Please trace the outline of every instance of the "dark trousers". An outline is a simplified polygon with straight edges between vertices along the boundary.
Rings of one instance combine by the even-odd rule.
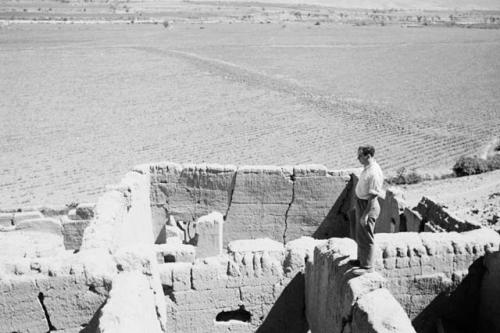
[[[360,266],[364,268],[373,268],[374,262],[375,248],[374,235],[375,223],[380,213],[380,207],[377,199],[373,208],[369,211],[366,224],[362,221],[362,215],[368,205],[368,200],[363,200],[358,198],[356,201],[356,228],[355,237],[357,244],[357,253]]]

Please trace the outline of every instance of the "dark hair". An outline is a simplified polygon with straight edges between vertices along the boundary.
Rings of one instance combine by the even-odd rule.
[[[362,156],[370,155],[372,158],[375,154],[375,148],[373,146],[369,145],[364,145],[366,146],[360,146],[358,149],[358,151],[362,151],[360,152],[364,155]]]

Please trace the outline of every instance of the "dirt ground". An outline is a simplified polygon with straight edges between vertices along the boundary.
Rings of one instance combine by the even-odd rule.
[[[161,25],[90,24],[9,24],[0,30],[0,207],[94,201],[107,184],[115,182],[135,164],[162,160],[243,164],[287,164],[320,163],[334,169],[356,167],[356,146],[368,142],[376,145],[378,161],[389,174],[401,166],[447,173],[459,155],[477,153],[497,134],[500,123],[498,111],[500,78],[499,72],[500,30],[423,27],[412,29],[395,26],[361,26],[286,22],[265,24],[239,23],[190,24],[177,23],[165,28]]]
[[[460,219],[478,223],[488,226],[500,231],[500,170],[497,171],[466,177],[446,179],[399,187],[403,191],[406,202],[409,207],[415,207],[424,195],[444,205]]]

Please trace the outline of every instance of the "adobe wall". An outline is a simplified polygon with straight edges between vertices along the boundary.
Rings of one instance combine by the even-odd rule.
[[[288,243],[285,248],[282,243],[268,239],[242,240],[230,242],[225,256],[207,258],[193,262],[160,263],[160,274],[167,304],[167,332],[227,332],[231,331],[246,332],[308,332],[304,309],[304,287],[303,272],[306,255],[311,252],[315,245],[325,241],[302,238]]]
[[[500,332],[500,256],[500,252],[496,252],[485,257],[483,264],[485,268],[485,271],[481,281],[481,285],[479,293],[479,307],[478,311],[479,315],[478,325],[479,329],[478,332],[482,333],[495,332]]]
[[[95,332],[106,327],[106,332],[122,332],[109,325],[117,301],[111,302],[110,295],[119,300],[121,295],[120,287],[130,274],[138,274],[145,277],[149,287],[140,289],[141,297],[148,291],[150,297],[143,299],[152,307],[156,325],[161,327],[159,332],[164,330],[165,309],[154,252],[149,197],[149,175],[146,171],[138,169],[127,174],[120,184],[113,186],[100,198],[95,210],[95,216],[85,230],[80,251],[74,255],[72,251],[65,251],[63,241],[67,241],[63,236],[61,223],[53,219],[30,219],[17,222],[11,231],[0,233],[3,247],[0,258],[0,332],[46,332],[54,330],[63,330],[79,332]],[[24,214],[17,214],[19,219],[39,212],[28,212]],[[141,244],[149,244],[149,248],[140,249]],[[101,324],[100,317],[104,320]]]
[[[463,293],[472,293],[480,284],[481,269],[478,270],[476,262],[486,254],[498,251],[500,244],[500,235],[489,229],[480,229],[466,232],[434,233],[425,232],[419,233],[377,234],[375,238],[379,249],[376,268],[387,280],[386,286],[403,307],[413,321],[414,325],[419,332],[431,332],[438,317],[453,317],[467,306],[461,298]]]
[[[305,272],[305,309],[310,328],[312,333],[335,332],[370,333],[383,333],[387,332],[410,333],[415,332],[407,315],[389,291],[385,288],[386,280],[378,273],[368,273],[360,276],[354,275],[354,267],[350,264],[349,260],[356,257],[356,243],[348,238],[333,238],[314,248],[314,255],[308,257]]]
[[[284,242],[304,236],[314,236],[318,238],[327,238],[333,235],[344,236],[349,235],[349,222],[348,211],[351,207],[352,185],[350,171],[331,171],[320,165],[304,166],[244,166],[238,167],[231,165],[181,164],[167,162],[150,165],[151,175],[151,200],[154,234],[158,236],[169,215],[174,216],[177,221],[192,222],[198,218],[213,211],[222,212],[225,218],[224,241],[225,246],[232,240],[265,237],[269,237],[277,241]]]
[[[74,255],[70,253],[42,258],[13,258],[8,262],[0,262],[0,332],[47,332],[51,330],[74,330],[78,332],[88,326],[99,309],[106,300],[113,275],[113,263],[109,255],[105,252],[82,253]]]
[[[137,167],[123,178],[120,184],[109,186],[107,191],[99,200],[95,209],[95,216],[85,231],[80,252],[84,253],[98,251],[108,252],[112,257],[113,263],[112,267],[116,272],[110,284],[110,291],[106,303],[96,315],[98,319],[96,326],[99,332],[117,333],[130,330],[140,324],[146,331],[156,333],[165,332],[166,316],[164,297],[161,285],[156,253],[154,248],[153,231],[151,222],[150,195],[150,177],[148,168]],[[128,290],[130,284],[136,287],[133,291]]]
[[[160,321],[158,321],[154,288],[146,275],[138,271],[134,271],[121,273],[113,279],[113,284],[107,301],[101,310],[101,315],[99,319],[99,332],[113,333],[132,332],[138,332],[159,333],[163,331]]]
[[[412,320],[417,332],[434,332],[438,321],[460,323],[462,328],[478,324],[476,312],[481,303],[484,308],[491,309],[483,314],[490,319],[481,321],[486,325],[498,325],[490,304],[497,304],[493,299],[498,296],[498,288],[495,280],[499,266],[497,252],[500,245],[500,235],[488,228],[460,233],[417,233],[375,234],[378,250],[375,269],[380,278],[367,273],[369,279],[362,283],[361,290],[365,293],[383,286],[390,292]],[[354,283],[350,272],[352,267],[347,260],[356,258],[356,245],[352,240],[332,238],[326,244],[316,248],[314,258],[306,269],[306,309],[312,332],[323,332],[328,327],[342,327],[352,316],[354,296],[350,284]],[[489,294],[489,298],[480,299],[479,295],[481,290],[481,295]]]
[[[138,168],[126,174],[120,184],[108,186],[106,191],[99,199],[95,208],[95,216],[89,224],[85,231],[82,241],[81,250],[97,248],[106,248],[113,252],[115,250],[121,247],[137,244],[153,244],[153,233],[151,223],[151,213],[149,197],[150,195],[150,176],[147,170],[143,170]]]
[[[420,233],[376,234],[378,247],[376,273],[354,278],[347,259],[355,257],[356,245],[350,238],[322,240],[308,238],[292,239],[308,233],[320,238],[349,233],[349,216],[352,205],[352,189],[355,179],[346,173],[329,171],[322,167],[225,167],[166,164],[138,167],[127,175],[119,185],[109,187],[97,204],[94,217],[86,228],[79,254],[64,250],[62,235],[45,253],[44,243],[33,253],[16,252],[15,258],[0,259],[0,332],[61,330],[121,332],[142,321],[150,332],[290,332],[305,333],[310,329],[314,333],[335,327],[353,332],[386,332],[390,326],[393,332],[414,332],[410,319],[418,332],[433,332],[437,323],[459,321],[474,315],[483,324],[481,333],[498,329],[497,311],[489,305],[496,303],[498,273],[500,236],[491,230],[482,229],[460,233]],[[225,211],[224,234],[229,233],[225,254],[197,260],[196,247],[179,242],[153,245],[168,215],[191,221],[213,210]],[[382,226],[389,229],[400,222],[388,220],[401,212],[394,196],[390,196],[385,207],[388,222]],[[229,241],[231,237],[256,237],[268,233],[278,240],[263,239]],[[221,245],[212,239],[206,245],[219,254]],[[213,224],[215,240],[223,221],[219,213],[219,224]],[[43,239],[28,233],[29,239]],[[481,316],[473,312],[481,308]],[[136,312],[138,308],[150,310]]]

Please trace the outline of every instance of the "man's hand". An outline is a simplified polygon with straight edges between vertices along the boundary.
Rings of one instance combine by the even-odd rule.
[[[366,227],[368,219],[368,215],[366,211],[365,213],[363,213],[360,219],[360,222],[361,226]]]
[[[368,200],[368,204],[361,216],[360,220],[360,224],[364,227],[368,226],[367,225],[368,219],[368,214],[372,211],[374,210],[375,206],[377,203],[377,196],[372,194]]]

